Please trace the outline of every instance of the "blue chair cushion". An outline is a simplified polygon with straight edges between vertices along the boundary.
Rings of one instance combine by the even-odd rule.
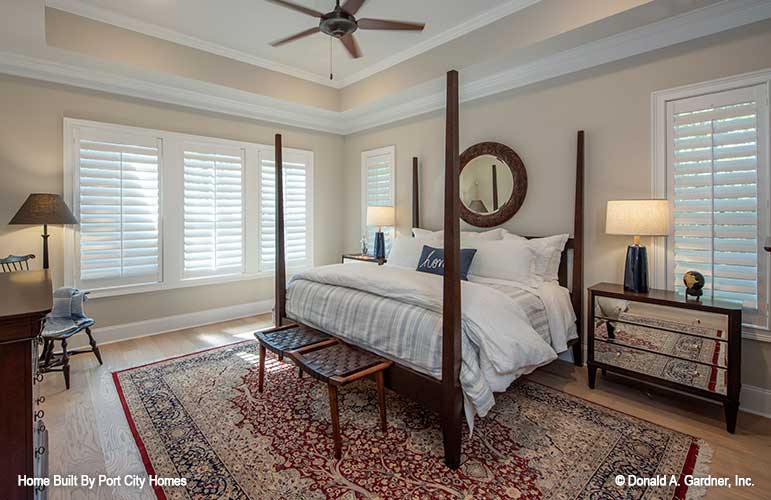
[[[51,317],[46,318],[42,334],[43,338],[54,339],[60,339],[67,338],[82,330],[93,325],[96,322],[90,318],[82,318],[78,319]]]

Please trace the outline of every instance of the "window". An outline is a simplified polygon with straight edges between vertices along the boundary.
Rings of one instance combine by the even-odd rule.
[[[377,230],[376,226],[368,226],[366,222],[367,206],[395,206],[395,146],[390,146],[383,148],[362,152],[362,231],[367,240],[367,244],[371,254],[374,249],[374,235]],[[390,249],[392,240],[394,236],[394,227],[383,227],[387,254]]]
[[[78,120],[65,119],[65,198],[81,223],[65,229],[65,284],[89,290],[96,296],[115,295],[269,276],[274,270],[275,219],[273,146],[269,146]],[[313,152],[284,148],[284,178],[287,266],[290,271],[313,265],[312,186]]]
[[[77,150],[77,176],[74,209],[80,222],[78,237],[75,242],[79,263],[76,284],[110,285],[114,286],[158,282],[161,278],[161,241],[160,236],[159,183],[161,140],[151,136],[129,136],[113,137],[108,134],[93,132],[80,135],[76,138]]]
[[[244,159],[244,151],[212,147],[197,147],[191,145],[184,149],[184,276],[219,275],[240,273],[242,269],[243,238],[242,199]]]
[[[310,183],[309,173],[312,165],[312,156],[306,152],[284,152],[282,159],[284,167],[283,176],[286,267],[291,270],[309,266],[311,261],[311,244],[309,230],[309,219],[311,214]],[[261,268],[272,269],[275,264],[275,162],[274,150],[271,148],[261,151],[260,162],[260,222]]]
[[[682,276],[687,270],[697,270],[706,277],[705,296],[743,302],[745,323],[767,329],[768,301],[767,255],[761,250],[765,239],[769,234],[768,85],[762,84],[707,93],[696,93],[667,101],[665,107],[666,116],[667,196],[672,202],[672,230],[667,243],[667,281],[675,290],[684,291]]]

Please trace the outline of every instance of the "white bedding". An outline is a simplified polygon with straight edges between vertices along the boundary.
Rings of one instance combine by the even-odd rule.
[[[558,353],[534,331],[523,308],[502,292],[479,282],[462,282],[462,303],[463,334],[475,349],[463,349],[464,364],[478,365],[488,391],[497,392],[505,390],[516,378],[556,359]],[[426,309],[441,314],[442,308],[442,277],[393,266],[351,265],[331,265],[304,271],[294,276],[290,283],[290,300],[292,283],[303,281],[351,289]],[[547,285],[536,292],[541,297],[548,312],[550,329],[554,332],[551,341],[560,347],[565,341],[569,331],[564,325],[568,315],[559,309],[565,304],[558,287]],[[467,420],[472,427],[474,412],[484,416],[492,405],[491,401],[479,407],[479,397],[470,397],[465,388]]]

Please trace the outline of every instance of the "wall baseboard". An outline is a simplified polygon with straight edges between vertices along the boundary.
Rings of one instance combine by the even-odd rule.
[[[740,410],[767,418],[771,418],[771,389],[764,388],[750,385],[743,385],[740,396],[741,402]]]
[[[170,316],[104,327],[94,327],[93,332],[97,343],[101,345],[165,333],[178,330],[202,326],[272,312],[273,300],[264,300],[256,302],[199,311],[191,313]],[[88,346],[87,336],[83,334],[74,335],[68,345],[73,348]]]

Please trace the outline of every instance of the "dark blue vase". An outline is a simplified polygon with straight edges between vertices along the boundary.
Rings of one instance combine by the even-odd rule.
[[[385,249],[384,232],[375,232],[374,249],[374,257],[378,259],[385,259]]]

